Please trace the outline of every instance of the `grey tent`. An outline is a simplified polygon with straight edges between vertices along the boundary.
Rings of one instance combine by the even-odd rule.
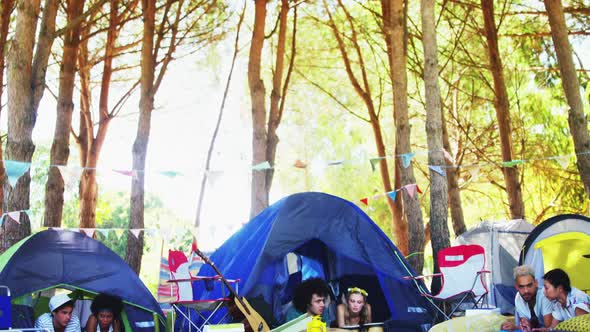
[[[486,268],[492,272],[486,280],[487,287],[490,292],[490,304],[494,305],[500,309],[502,313],[514,314],[514,299],[516,292],[512,271],[518,264],[520,252],[524,243],[530,232],[534,229],[533,225],[523,219],[500,222],[484,221],[471,228],[456,239],[456,244],[479,244],[484,247],[486,254]]]

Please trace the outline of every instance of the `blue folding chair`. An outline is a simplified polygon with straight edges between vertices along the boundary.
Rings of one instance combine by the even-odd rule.
[[[11,305],[11,301],[10,290],[7,286],[1,285],[0,284],[0,288],[5,290],[6,295],[0,295],[0,329],[8,329],[12,327]]]

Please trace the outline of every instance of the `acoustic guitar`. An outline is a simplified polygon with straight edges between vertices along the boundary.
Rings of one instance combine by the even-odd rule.
[[[250,328],[253,332],[267,332],[271,330],[265,320],[262,318],[258,312],[256,312],[244,297],[240,297],[229,283],[222,274],[215,264],[205,255],[197,248],[193,248],[194,252],[207,264],[211,266],[215,272],[220,278],[224,284],[231,294],[231,298],[233,298],[235,306],[236,306],[244,317],[247,323],[246,328],[248,324]]]

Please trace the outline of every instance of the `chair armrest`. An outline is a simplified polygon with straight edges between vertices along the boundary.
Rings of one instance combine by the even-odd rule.
[[[442,273],[435,273],[437,274],[424,275],[418,276],[412,277],[414,276],[406,276],[402,277],[402,279],[407,280],[419,280],[424,279],[428,277],[433,277],[442,276]]]

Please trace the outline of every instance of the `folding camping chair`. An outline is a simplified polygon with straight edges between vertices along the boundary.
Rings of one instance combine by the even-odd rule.
[[[174,250],[169,250],[169,260],[170,273],[171,279],[167,281],[177,285],[177,296],[176,300],[170,303],[173,309],[172,313],[183,317],[188,323],[189,332],[194,328],[196,332],[203,332],[205,325],[210,324],[219,324],[224,323],[228,315],[227,313],[218,318],[214,318],[220,309],[232,302],[232,300],[222,284],[223,280],[222,276],[193,276],[189,269],[189,265],[192,260],[187,259],[183,252]],[[215,284],[220,285],[222,292],[222,296],[214,299],[207,299],[195,300],[193,294],[193,283],[197,282],[204,283],[206,288],[213,288]],[[232,286],[237,295],[239,279],[225,280],[227,284]],[[191,317],[191,312],[196,313],[196,316]]]
[[[442,249],[438,252],[437,259],[440,270],[440,273],[429,275],[432,277],[441,277],[441,288],[438,294],[433,295],[425,293],[421,294],[439,301],[442,305],[442,309],[438,308],[441,313],[448,319],[465,303],[471,302],[474,308],[480,308],[487,298],[488,290],[484,278],[484,273],[491,273],[485,269],[485,251],[483,247],[479,245],[459,245]],[[420,276],[412,279],[422,279],[429,276]]]

